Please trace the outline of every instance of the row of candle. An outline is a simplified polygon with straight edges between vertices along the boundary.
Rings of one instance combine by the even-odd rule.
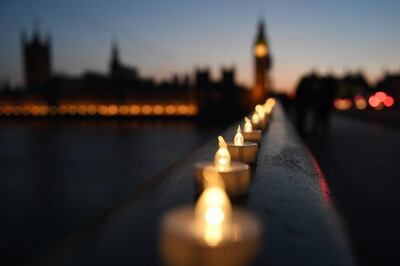
[[[263,130],[267,127],[275,102],[274,98],[268,98],[264,105],[257,105],[251,119],[245,118],[243,133],[239,125],[233,142],[226,142],[222,136],[218,137],[218,149],[212,162],[200,162],[195,165],[196,184],[202,193],[194,206],[187,206],[172,210],[164,216],[161,223],[160,248],[164,264],[170,265],[246,265],[254,258],[261,241],[261,224],[255,216],[246,210],[232,206],[230,199],[248,194],[250,179],[250,164],[255,164]]]

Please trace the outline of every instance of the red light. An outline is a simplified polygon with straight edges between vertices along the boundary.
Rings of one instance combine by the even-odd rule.
[[[375,98],[376,96],[379,100],[379,101],[383,103],[386,99],[387,98],[387,94],[384,92],[380,91],[375,93]]]
[[[384,102],[384,105],[387,107],[389,107],[393,106],[394,102],[394,101],[393,97],[389,96],[387,96]]]
[[[358,100],[364,100],[364,97],[361,95],[356,95],[355,98],[356,102]]]
[[[369,105],[374,108],[377,108],[379,106],[380,102],[379,98],[373,95],[374,96],[370,96],[368,100]]]

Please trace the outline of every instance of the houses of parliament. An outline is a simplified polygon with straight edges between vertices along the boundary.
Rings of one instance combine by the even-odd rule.
[[[79,76],[69,76],[61,74],[53,73],[52,66],[51,36],[43,37],[36,28],[29,37],[24,31],[21,35],[21,43],[25,86],[21,89],[16,89],[6,85],[0,88],[0,115],[5,116],[65,116],[86,116],[90,115],[101,116],[196,116],[211,117],[239,115],[248,112],[252,106],[263,101],[270,92],[271,86],[269,75],[272,61],[270,51],[265,32],[264,23],[260,20],[252,50],[252,54],[254,62],[254,84],[250,89],[236,84],[234,67],[221,69],[220,79],[212,81],[209,68],[199,68],[195,70],[194,75],[175,75],[169,80],[156,82],[151,78],[142,77],[136,67],[126,65],[122,62],[117,42],[112,43],[108,72],[105,74],[88,71]]]

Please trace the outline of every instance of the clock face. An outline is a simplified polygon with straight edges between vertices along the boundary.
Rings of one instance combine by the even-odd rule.
[[[267,55],[268,50],[265,44],[257,44],[254,48],[254,52],[257,58],[258,57],[263,57]]]

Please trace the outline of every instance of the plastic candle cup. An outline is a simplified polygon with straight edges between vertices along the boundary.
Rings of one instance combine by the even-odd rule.
[[[256,161],[258,149],[258,144],[254,142],[252,142],[244,141],[244,137],[242,133],[241,134],[241,130],[240,126],[238,126],[236,135],[235,135],[233,143],[231,142],[228,143],[228,149],[231,156],[232,160],[237,161],[239,161],[247,163],[253,163]]]
[[[212,178],[212,176],[219,176],[225,184],[226,191],[230,197],[234,197],[248,194],[248,188],[250,180],[250,168],[248,164],[241,162],[235,161],[231,161],[231,156],[227,144],[223,138],[220,136],[218,137],[219,143],[219,148],[215,154],[213,162],[202,162],[195,164],[195,173],[197,184],[201,192],[204,188],[205,180]]]
[[[257,129],[253,129],[252,123],[251,122],[249,118],[245,117],[244,130],[243,134],[245,142],[246,141],[251,142],[255,142],[259,143],[261,141],[262,135],[262,131]]]
[[[212,186],[206,188],[199,198],[195,206],[188,206],[175,209],[167,213],[162,219],[160,229],[160,249],[163,261],[167,265],[208,265],[212,266],[217,265],[232,265],[237,266],[244,265],[248,265],[254,257],[260,244],[261,227],[258,221],[253,215],[246,211],[237,208],[233,208],[226,193],[222,187],[216,186]]]

